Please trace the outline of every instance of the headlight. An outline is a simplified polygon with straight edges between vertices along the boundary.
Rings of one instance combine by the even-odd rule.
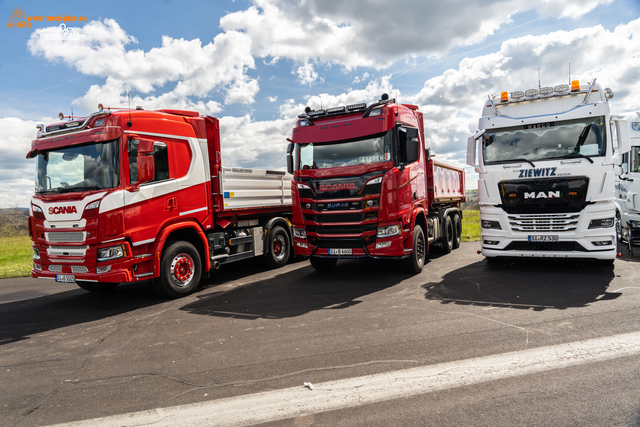
[[[614,218],[607,218],[603,219],[591,220],[588,228],[590,229],[599,228],[605,228],[612,227],[614,224]]]
[[[122,258],[126,256],[126,250],[124,245],[115,246],[104,248],[98,249],[97,254],[98,261],[101,262]]]
[[[632,228],[640,228],[640,221],[636,220],[630,220],[629,223]]]
[[[481,228],[488,229],[496,229],[501,230],[501,227],[499,222],[497,221],[483,220],[481,222]]]
[[[35,212],[39,212],[42,213],[43,211],[39,206],[32,204],[32,210],[35,214]]]
[[[384,238],[394,236],[400,234],[400,228],[399,224],[395,224],[390,226],[380,227],[377,230],[377,237],[380,238]]]
[[[92,202],[88,204],[85,208],[85,210],[88,210],[97,208],[99,206],[100,202],[99,200]]]
[[[374,178],[368,181],[365,185],[378,184],[380,184],[382,181],[382,176],[381,176]]]
[[[295,228],[294,226],[293,231],[293,233],[294,237],[303,239],[307,237],[306,232],[304,229]]]
[[[40,260],[40,252],[38,248],[33,248],[34,255],[33,256],[33,260]]]

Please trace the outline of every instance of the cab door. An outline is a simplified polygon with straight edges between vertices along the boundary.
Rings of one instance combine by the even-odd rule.
[[[171,159],[172,153],[171,141],[161,138],[152,138],[153,149],[144,155],[153,157],[154,171],[153,179],[144,183],[139,183],[137,169],[138,146],[142,140],[147,138],[132,136],[127,142],[128,171],[129,185],[124,195],[125,227],[134,247],[152,243],[156,240],[160,230],[168,222],[178,216],[177,185]]]

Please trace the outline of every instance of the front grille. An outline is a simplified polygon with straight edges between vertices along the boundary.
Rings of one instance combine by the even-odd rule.
[[[505,251],[511,250],[526,251],[543,251],[566,252],[583,252],[587,250],[583,246],[576,242],[539,242],[519,241],[511,242],[505,249]]]
[[[48,270],[52,272],[62,272],[62,265],[49,265]]]
[[[61,243],[61,242],[70,243],[77,243],[84,242],[86,237],[86,232],[45,232],[45,237],[48,242]]]
[[[368,231],[376,230],[378,224],[372,223],[374,224],[358,225],[334,226],[306,226],[307,232],[314,232],[320,234],[361,234]]]
[[[87,273],[88,271],[87,267],[86,266],[72,265],[71,268],[72,273],[76,273],[78,274],[83,273]]]
[[[88,246],[52,246],[46,249],[49,256],[85,256]]]
[[[56,263],[73,263],[84,262],[84,260],[72,259],[50,259],[51,262]]]
[[[575,231],[577,228],[579,214],[531,214],[529,215],[508,215],[509,224],[512,231],[517,232],[529,232],[533,233],[540,232],[558,232],[558,233]]]
[[[309,220],[320,223],[327,223],[350,222],[362,222],[364,219],[364,213],[345,213],[341,214],[334,214],[312,215],[305,215],[305,220]]]

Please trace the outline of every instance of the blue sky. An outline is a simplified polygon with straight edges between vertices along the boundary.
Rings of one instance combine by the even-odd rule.
[[[285,146],[296,115],[308,105],[314,108],[375,101],[385,91],[402,102],[418,104],[425,113],[427,142],[441,159],[463,167],[467,138],[475,130],[482,103],[489,94],[538,86],[538,68],[545,86],[568,82],[570,62],[571,77],[586,81],[596,77],[602,85],[614,89],[613,111],[640,110],[640,0],[574,0],[533,2],[526,0],[472,0],[443,2],[350,0],[303,0],[167,1],[151,2],[85,2],[1,1],[0,17],[8,22],[17,7],[27,16],[84,16],[87,22],[66,23],[75,33],[73,38],[52,37],[60,32],[59,22],[33,22],[31,28],[0,27],[0,123],[4,131],[0,134],[0,207],[27,206],[33,190],[33,162],[25,159],[37,123],[55,122],[58,113],[81,115],[95,111],[98,103],[111,106],[126,106],[128,93],[144,109],[167,108],[191,109],[221,118],[225,165],[261,168],[285,168]],[[475,175],[468,169],[468,188],[475,188]]]

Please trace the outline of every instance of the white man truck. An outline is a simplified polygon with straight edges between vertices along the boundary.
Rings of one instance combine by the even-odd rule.
[[[608,100],[614,96],[610,89],[602,89],[595,79],[587,83],[576,81],[566,84],[523,91],[501,92],[500,96],[489,96],[484,105],[477,132],[468,139],[467,162],[479,173],[478,186],[481,225],[482,253],[490,263],[503,257],[570,258],[596,259],[603,263],[612,263],[616,257],[615,208],[614,197],[615,177],[620,172],[621,157],[616,153],[627,151],[629,144],[629,129],[624,120],[611,117]]]
[[[633,256],[633,246],[640,243],[640,111],[626,116],[630,132],[630,149],[622,154],[622,174],[617,178],[615,189],[617,209],[616,216],[616,233],[619,241],[626,242],[630,255]]]

